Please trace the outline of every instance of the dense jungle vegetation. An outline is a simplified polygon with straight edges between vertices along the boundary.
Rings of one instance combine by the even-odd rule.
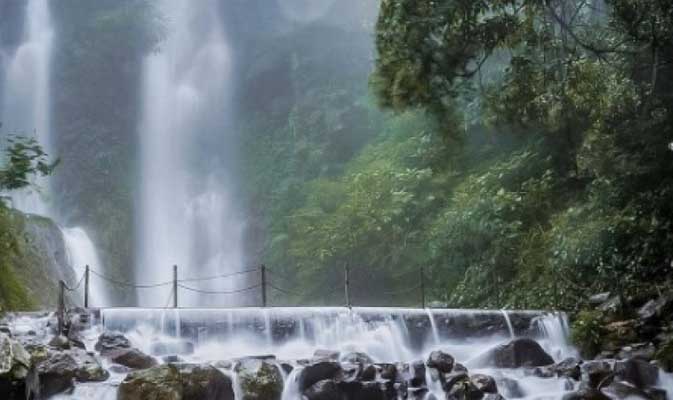
[[[672,126],[673,5],[660,1],[477,1],[383,0],[375,29],[376,61],[370,79],[371,97],[362,82],[345,75],[343,64],[359,61],[366,70],[368,61],[366,48],[358,53],[344,34],[328,48],[297,47],[287,64],[293,83],[294,104],[260,123],[259,133],[246,136],[252,149],[250,186],[270,232],[261,251],[263,259],[278,272],[287,275],[301,295],[285,296],[286,301],[343,302],[343,268],[349,265],[355,304],[419,304],[419,270],[424,267],[431,299],[454,307],[579,308],[588,294],[606,290],[626,296],[645,296],[669,284],[672,270]],[[322,62],[335,68],[328,77],[313,73]],[[384,287],[400,289],[395,295],[381,296]],[[389,112],[378,112],[374,102]]]

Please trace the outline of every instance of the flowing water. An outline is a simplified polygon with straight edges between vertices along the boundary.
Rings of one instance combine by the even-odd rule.
[[[158,52],[147,57],[144,64],[143,115],[139,128],[141,140],[140,220],[138,230],[140,255],[136,275],[138,282],[158,282],[171,280],[172,265],[178,265],[181,277],[207,276],[242,270],[242,224],[234,204],[230,178],[220,172],[230,163],[228,155],[234,153],[226,120],[230,112],[232,59],[222,24],[218,16],[218,2],[213,0],[192,1],[159,1],[159,7],[166,21],[168,35]],[[211,295],[188,290],[181,298],[181,305],[241,305],[242,296]],[[162,288],[137,292],[141,306],[165,306],[170,289]],[[201,291],[225,291],[240,287],[241,281],[230,279],[226,281],[204,282],[190,286]]]
[[[28,0],[25,11],[24,30],[21,41],[15,49],[1,49],[4,75],[0,77],[3,81],[0,109],[1,134],[16,134],[35,138],[47,153],[51,153],[54,140],[51,127],[50,94],[51,59],[54,35],[48,0]],[[78,277],[82,276],[85,264],[99,270],[104,270],[92,241],[84,229],[80,227],[62,228],[69,264],[75,271]],[[32,187],[11,193],[12,206],[24,212],[46,216],[59,222],[60,214],[50,202],[49,178],[39,178],[34,180]],[[103,288],[95,287],[95,304],[102,306],[107,305]]]
[[[476,363],[481,354],[498,345],[510,340],[510,328],[515,335],[535,338],[558,361],[576,353],[565,341],[565,315],[560,313],[512,312],[490,311],[436,309],[432,310],[383,308],[311,308],[171,309],[100,309],[93,326],[85,335],[86,348],[92,348],[98,335],[104,330],[123,332],[134,346],[149,354],[155,354],[159,345],[170,348],[186,362],[207,363],[250,356],[275,355],[278,364],[285,361],[296,367],[289,373],[284,373],[283,400],[296,400],[301,398],[297,380],[302,368],[300,360],[311,358],[317,349],[338,351],[342,354],[355,351],[367,353],[375,362],[409,362],[426,359],[431,351],[438,349],[448,352],[473,373],[483,373],[493,376],[499,384],[501,393],[507,397],[558,399],[577,386],[564,379],[535,377],[523,369],[503,369],[485,368]],[[79,384],[72,393],[59,395],[55,399],[115,399],[118,386],[125,374],[113,373],[108,382]],[[37,319],[31,324],[28,318],[19,318],[11,324],[17,333],[44,329],[45,319]],[[427,369],[428,389],[439,399],[444,398],[441,386]],[[232,379],[238,400],[242,397],[236,374],[230,369],[223,369]],[[510,379],[517,380],[519,393],[515,394],[504,382]],[[662,380],[662,386],[668,383],[666,375]],[[104,366],[109,367],[109,360],[103,360]]]

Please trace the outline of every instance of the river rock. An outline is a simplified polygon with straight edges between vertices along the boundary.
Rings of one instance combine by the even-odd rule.
[[[120,385],[118,393],[118,400],[182,400],[182,385],[179,372],[176,366],[172,364],[168,364],[144,370],[133,372],[127,375]]]
[[[304,395],[307,400],[342,400],[344,396],[339,384],[333,380],[328,379],[324,380],[320,380],[314,383],[303,392]]]
[[[234,400],[232,381],[224,374],[212,366],[193,364],[168,364],[130,373],[119,386],[118,400]]]
[[[342,374],[342,367],[338,362],[332,361],[318,361],[304,367],[304,368],[299,375],[298,380],[300,389],[302,392],[320,381],[338,379]]]
[[[100,335],[96,344],[95,345],[95,350],[99,352],[101,355],[106,356],[108,352],[109,352],[121,349],[126,349],[131,348],[131,343],[123,334],[114,332],[105,332]]]
[[[570,392],[565,394],[562,398],[562,400],[610,400],[610,398],[599,390],[592,388],[583,388],[576,391]]]
[[[336,351],[321,349],[316,349],[313,355],[313,359],[317,361],[320,360],[326,360],[335,361],[339,360],[339,358],[340,352]]]
[[[397,377],[397,368],[395,364],[385,363],[380,363],[375,365],[379,372],[380,379],[391,381],[395,381]]]
[[[243,393],[243,400],[280,400],[283,389],[283,378],[280,370],[276,365],[263,360],[255,359],[243,359],[235,366],[235,370],[238,374],[238,378],[241,389]]]
[[[441,373],[450,373],[453,369],[454,364],[455,360],[450,354],[437,350],[430,353],[430,354],[426,363],[427,366],[435,369]]]
[[[557,377],[565,377],[570,378],[576,380],[580,380],[581,376],[581,367],[582,361],[577,359],[573,357],[569,357],[558,363],[553,366],[552,369],[555,373]]]
[[[456,400],[481,400],[485,394],[469,379],[459,380],[450,388],[445,390],[447,394],[447,399]]]
[[[583,363],[581,367],[582,378],[587,384],[589,388],[599,388],[599,386],[604,386],[608,384],[612,381],[613,373],[610,363],[602,360],[596,360],[594,361],[588,361]]]
[[[453,386],[459,382],[465,381],[469,380],[469,376],[465,373],[461,372],[453,372],[455,373],[441,374],[440,379],[444,391],[448,392]]]
[[[553,358],[543,350],[541,346],[534,340],[527,338],[519,338],[513,340],[506,344],[498,346],[489,350],[477,358],[473,363],[477,366],[488,366],[500,368],[510,368],[533,367],[546,366],[554,363]]]
[[[636,387],[624,382],[615,381],[601,390],[612,399],[646,400],[659,400],[661,393],[655,393],[653,392],[649,393]],[[663,396],[663,400],[667,398],[664,390]]]
[[[615,376],[619,379],[630,383],[639,388],[656,385],[658,380],[659,370],[656,366],[644,360],[636,358],[632,358],[624,361],[617,361],[614,366],[614,370]]]
[[[367,381],[373,381],[376,379],[377,371],[376,367],[373,365],[367,365],[361,369],[359,374],[357,376],[358,380],[366,382]]]
[[[588,298],[588,302],[592,305],[597,306],[602,304],[606,302],[610,297],[610,292],[603,292],[591,296]]]
[[[3,331],[0,335],[0,398],[10,400],[22,400],[28,398],[37,398],[39,395],[39,384],[38,377],[32,364],[31,356],[19,342],[15,341]]]
[[[155,358],[145,354],[139,350],[134,348],[124,348],[106,352],[106,356],[113,362],[120,365],[133,369],[147,369],[156,366],[158,363]]]
[[[426,370],[425,363],[420,360],[409,363],[405,363],[401,364],[398,368],[398,379],[403,382],[404,382],[410,387],[414,388],[423,387],[425,384],[425,378]]]
[[[374,362],[366,353],[360,352],[350,352],[341,357],[341,362],[355,363],[362,364],[373,364]]]
[[[107,380],[109,373],[103,368],[94,355],[78,348],[74,348],[70,350],[53,350],[49,351],[48,357],[37,364],[37,372],[39,376],[40,384],[40,392],[43,397],[49,397],[67,390],[73,387],[75,380],[82,382],[99,382]]]
[[[645,304],[637,311],[638,317],[642,320],[646,322],[651,322],[666,315],[670,312],[673,307],[673,297],[664,295],[656,299],[650,300]]]
[[[473,374],[470,378],[471,382],[481,391],[485,393],[498,393],[498,390],[496,382],[494,378],[488,375],[482,374]]]

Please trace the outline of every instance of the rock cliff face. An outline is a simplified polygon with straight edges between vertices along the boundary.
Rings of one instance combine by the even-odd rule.
[[[65,245],[60,228],[50,219],[32,215],[27,215],[0,205],[0,278],[0,311],[9,310],[32,309],[56,306],[59,280],[64,280],[69,283],[73,283],[76,275],[68,265]]]

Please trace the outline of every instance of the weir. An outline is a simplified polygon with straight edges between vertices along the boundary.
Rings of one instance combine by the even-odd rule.
[[[474,353],[474,346],[486,348],[512,336],[525,336],[537,339],[549,353],[559,358],[575,354],[566,341],[567,321],[565,314],[556,312],[483,310],[346,307],[279,307],[271,308],[176,309],[104,308],[93,311],[95,318],[104,330],[121,332],[135,337],[144,349],[150,351],[153,343],[164,340],[185,340],[195,345],[197,355],[200,348],[206,349],[203,357],[217,353],[240,357],[263,354],[272,354],[289,359],[309,358],[318,348],[340,351],[361,351],[382,362],[409,361],[439,346],[456,346],[457,352]]]

